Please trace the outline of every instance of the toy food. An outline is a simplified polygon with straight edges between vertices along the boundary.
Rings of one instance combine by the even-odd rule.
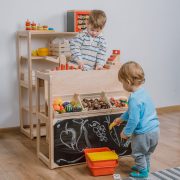
[[[84,98],[82,102],[83,107],[89,110],[93,110],[106,109],[110,108],[109,104],[104,101],[104,100],[100,98],[90,99]]]
[[[128,105],[127,98],[125,97],[121,97],[116,99],[112,97],[111,96],[110,101],[111,105],[114,107],[120,107],[118,108],[123,107],[127,107]]]
[[[67,101],[63,102],[61,98],[56,98],[53,102],[53,107],[54,111],[55,111],[61,114],[61,113],[72,112],[78,112],[82,111],[82,109],[81,105],[77,102],[73,101],[69,102]]]
[[[109,126],[109,130],[112,130],[113,127],[117,125],[115,122],[112,122]]]

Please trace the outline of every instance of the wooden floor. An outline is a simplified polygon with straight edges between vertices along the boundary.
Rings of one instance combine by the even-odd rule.
[[[90,180],[94,179],[103,180],[113,180],[112,176],[93,177],[90,173],[85,164],[66,167],[53,170],[49,170],[41,161],[37,159],[36,152],[36,140],[31,140],[26,137],[20,133],[18,129],[0,130],[0,180]],[[152,157],[152,166],[151,171],[155,171],[167,168],[180,166],[180,111],[173,110],[164,112],[159,111],[160,124],[161,130],[161,135],[159,144],[155,152]],[[115,173],[120,173],[122,177],[127,177],[130,170],[131,165],[133,165],[133,159],[130,157],[125,157],[120,159],[119,165]]]

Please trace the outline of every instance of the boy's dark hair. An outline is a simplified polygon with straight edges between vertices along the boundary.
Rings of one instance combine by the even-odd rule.
[[[88,23],[89,24],[95,29],[103,29],[105,25],[107,17],[106,19],[106,15],[104,11],[100,10],[92,10],[89,16]]]

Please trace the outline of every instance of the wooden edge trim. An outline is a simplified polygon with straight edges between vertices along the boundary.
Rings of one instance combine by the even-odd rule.
[[[162,113],[176,111],[180,111],[180,105],[175,105],[173,106],[169,106],[156,108],[157,112],[158,113]]]

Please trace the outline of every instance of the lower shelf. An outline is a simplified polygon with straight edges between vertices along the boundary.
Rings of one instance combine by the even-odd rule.
[[[22,133],[23,133],[27,136],[30,137],[31,136],[30,133],[30,127],[25,127],[27,128],[23,128],[21,129]],[[40,132],[41,136],[46,136],[46,126],[41,126],[41,128]],[[34,127],[33,126],[32,133],[33,138],[37,137],[37,129],[38,128]]]

